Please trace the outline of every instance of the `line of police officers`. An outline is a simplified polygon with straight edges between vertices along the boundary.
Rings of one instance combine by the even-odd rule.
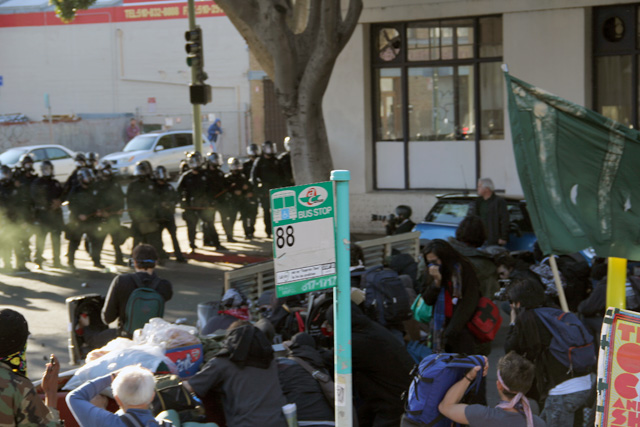
[[[154,246],[159,253],[161,262],[169,258],[163,248],[161,234],[166,229],[170,233],[177,262],[185,262],[176,234],[175,209],[179,202],[186,223],[191,251],[196,249],[195,239],[198,221],[202,222],[203,246],[212,246],[219,250],[225,250],[214,225],[215,213],[219,211],[227,242],[234,242],[233,227],[239,213],[246,239],[253,239],[259,203],[263,208],[266,235],[271,238],[269,189],[293,185],[289,152],[288,137],[285,141],[286,152],[277,157],[275,144],[267,140],[262,146],[262,153],[255,143],[246,148],[250,158],[243,163],[235,157],[228,158],[229,174],[221,171],[222,157],[216,153],[209,153],[206,158],[197,152],[188,153],[187,162],[189,169],[182,174],[176,190],[169,182],[169,176],[164,166],[158,166],[154,172],[149,161],[139,161],[134,170],[134,180],[128,185],[125,193],[113,173],[111,163],[106,160],[100,164],[98,153],[77,154],[75,158],[76,168],[63,185],[54,178],[54,167],[50,161],[42,161],[39,177],[35,172],[33,157],[24,155],[14,170],[5,165],[0,166],[0,256],[5,270],[11,270],[11,257],[13,252],[16,262],[16,271],[27,271],[26,262],[31,260],[30,239],[35,233],[36,239],[34,261],[41,269],[44,261],[42,255],[46,236],[51,235],[54,268],[61,268],[61,234],[64,230],[68,242],[67,260],[70,268],[75,269],[75,254],[85,235],[85,247],[97,268],[102,268],[101,253],[106,236],[111,236],[115,254],[115,264],[124,265],[121,246],[129,236],[133,236],[133,245],[148,243]],[[130,229],[121,225],[121,218],[126,204],[131,221]],[[68,201],[69,219],[66,227],[63,220],[62,204]]]

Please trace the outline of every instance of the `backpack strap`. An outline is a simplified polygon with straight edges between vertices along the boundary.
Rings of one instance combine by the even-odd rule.
[[[119,418],[129,427],[144,427],[144,426],[138,419],[135,415],[131,413],[126,412]]]
[[[288,356],[288,359],[292,360],[296,362],[306,370],[316,381],[324,383],[331,381],[331,377],[320,370],[313,367],[308,363],[302,359],[298,357],[294,356]]]
[[[137,288],[146,287],[148,287],[154,290],[157,290],[157,286],[159,285],[161,279],[156,275],[151,276],[152,278],[150,285],[146,286],[143,282],[140,277],[137,273],[133,273],[132,276]]]

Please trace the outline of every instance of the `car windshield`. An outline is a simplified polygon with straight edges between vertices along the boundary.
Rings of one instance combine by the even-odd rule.
[[[427,215],[424,221],[458,225],[465,217],[469,211],[471,200],[439,200]]]
[[[7,165],[12,165],[16,164],[24,153],[28,152],[28,148],[13,148],[6,151],[0,155],[0,164]]]
[[[128,152],[150,150],[153,146],[153,144],[157,137],[157,135],[139,135],[134,138],[127,144],[123,150],[123,152]]]

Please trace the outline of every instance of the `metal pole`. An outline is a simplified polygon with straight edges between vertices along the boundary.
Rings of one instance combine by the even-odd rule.
[[[568,304],[564,292],[561,282],[559,272],[556,261],[555,257],[552,253],[549,258],[550,267],[551,267],[555,282],[559,300],[561,307],[564,312],[569,312]]]
[[[626,276],[627,260],[622,258],[609,257],[608,260],[607,283],[607,288],[606,297],[607,307],[613,307],[623,309],[626,307]]]
[[[353,419],[352,406],[352,369],[351,328],[350,271],[349,188],[350,172],[346,170],[333,170],[331,174],[331,180],[336,182],[336,254],[337,286],[334,290],[334,344],[335,352],[334,356],[335,368],[335,421],[337,427],[351,427]]]
[[[198,104],[192,104],[193,112],[192,124],[193,126],[193,136],[195,151],[202,153],[202,135],[201,112],[201,106]],[[188,13],[189,31],[196,29],[195,0],[188,0]],[[191,84],[194,85],[198,83],[198,80],[196,67],[191,67]]]

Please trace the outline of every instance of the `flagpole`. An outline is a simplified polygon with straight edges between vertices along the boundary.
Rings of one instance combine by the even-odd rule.
[[[559,301],[562,309],[565,312],[569,312],[569,310],[566,298],[562,284],[560,279],[559,272],[556,261],[555,255],[551,254],[549,258],[549,262],[552,270],[558,294]]]
[[[626,278],[627,260],[622,258],[610,257],[608,258],[607,277],[607,288],[606,297],[607,307],[613,307],[623,309],[626,307]]]

